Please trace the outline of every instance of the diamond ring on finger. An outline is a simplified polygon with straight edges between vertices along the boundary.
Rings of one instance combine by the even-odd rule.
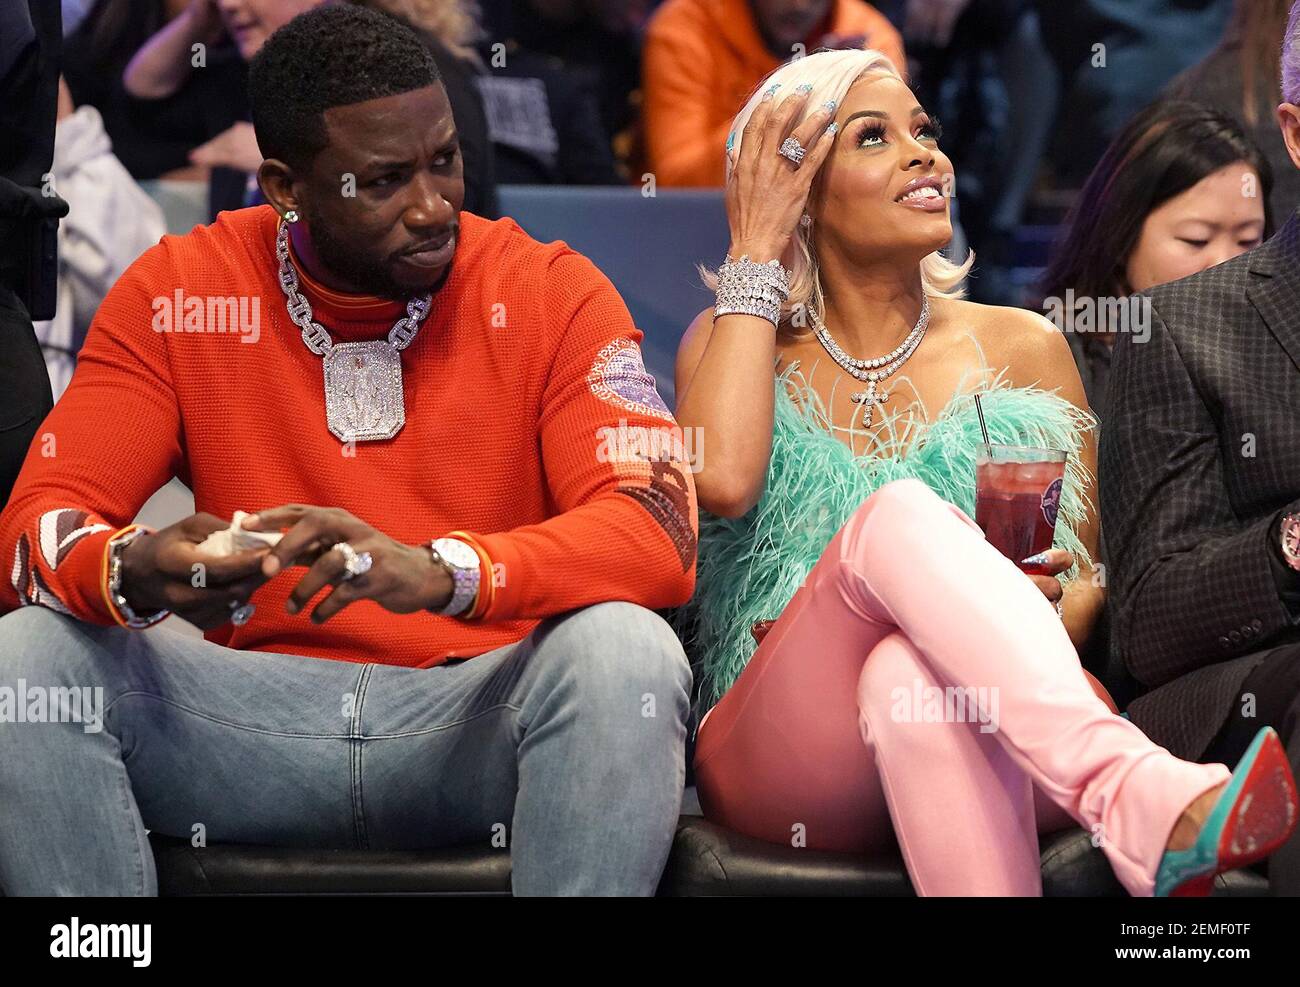
[[[345,541],[340,541],[332,546],[333,550],[340,552],[344,558],[344,573],[342,577],[345,582],[369,571],[373,563],[372,555],[368,552],[357,552]]]
[[[806,150],[795,137],[791,136],[786,138],[779,148],[778,153],[789,160],[798,168],[801,164],[806,152]]]

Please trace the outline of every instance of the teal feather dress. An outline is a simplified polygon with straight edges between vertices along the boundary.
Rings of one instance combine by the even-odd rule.
[[[758,503],[742,517],[730,520],[701,511],[696,592],[672,617],[695,661],[701,711],[714,705],[738,677],[757,647],[750,629],[755,622],[776,619],[804,581],[829,542],[861,502],[887,482],[914,477],[974,518],[975,460],[983,441],[972,394],[959,392],[931,421],[915,430],[902,429],[897,415],[872,428],[877,448],[859,456],[831,433],[827,409],[795,364],[774,378],[776,394],[772,451],[765,486]],[[1069,454],[1055,533],[1055,545],[1074,554],[1077,565],[1063,579],[1091,566],[1091,557],[1076,533],[1092,507],[1085,497],[1090,475],[1078,456],[1085,434],[1096,420],[1051,390],[1011,386],[999,375],[978,389],[992,443],[1065,449]]]

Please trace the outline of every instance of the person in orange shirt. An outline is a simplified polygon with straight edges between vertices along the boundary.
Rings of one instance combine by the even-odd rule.
[[[643,125],[648,167],[657,185],[721,187],[725,182],[725,153],[729,127],[736,107],[747,100],[762,79],[788,59],[822,48],[870,48],[883,52],[903,75],[907,73],[902,37],[885,16],[863,0],[665,0],[648,25],[643,56]]]
[[[698,524],[691,468],[672,441],[675,423],[640,358],[639,333],[608,279],[563,243],[539,244],[508,219],[492,222],[463,211],[462,165],[450,103],[427,48],[412,31],[366,8],[323,6],[296,18],[270,36],[250,68],[250,87],[266,205],[222,213],[214,224],[161,240],[124,273],[97,311],[69,389],[40,427],[0,522],[0,885],[6,895],[153,895],[158,885],[146,831],[188,838],[201,823],[211,843],[381,848],[508,843],[517,894],[653,894],[671,845],[681,800],[691,673],[679,640],[655,610],[683,603],[693,592]],[[154,533],[129,523],[147,498],[176,474],[194,489],[197,514]],[[156,627],[172,612],[206,629],[204,640]],[[257,512],[245,531],[228,528],[237,509]],[[235,544],[213,551],[204,542],[224,530]]]

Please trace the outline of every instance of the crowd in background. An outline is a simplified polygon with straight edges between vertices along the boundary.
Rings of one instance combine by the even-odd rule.
[[[1034,306],[1067,290],[1123,296],[1139,288],[1112,274],[1128,265],[1147,213],[1198,184],[1210,171],[1172,178],[1155,198],[1111,196],[1110,208],[1137,220],[1127,243],[1104,240],[1105,274],[1080,271],[1078,229],[1097,230],[1099,181],[1080,199],[1092,170],[1104,164],[1111,174],[1130,166],[1129,145],[1144,139],[1139,114],[1154,100],[1194,101],[1214,117],[1170,145],[1176,152],[1211,133],[1235,148],[1229,161],[1211,148],[1208,161],[1248,163],[1263,173],[1271,229],[1300,204],[1300,174],[1290,167],[1271,111],[1278,101],[1278,44],[1289,4],[1276,0],[877,0],[595,0],[346,0],[402,19],[422,34],[442,73],[459,130],[466,175],[466,210],[498,216],[498,184],[644,185],[651,175],[657,188],[724,185],[724,150],[731,119],[762,78],[784,61],[824,47],[875,47],[904,67],[921,99],[944,122],[944,148],[956,165],[959,236],[979,257],[967,290],[979,302]],[[65,49],[53,180],[72,207],[63,227],[58,315],[38,328],[56,396],[65,388],[96,302],[139,252],[166,231],[183,232],[225,210],[261,201],[254,175],[260,156],[248,117],[246,64],[274,29],[323,0],[63,0]],[[1074,342],[1086,384],[1103,380],[1111,336],[1101,332]],[[1211,249],[1183,274],[1227,258]],[[1057,259],[1043,281],[1055,242]],[[1060,260],[1068,240],[1072,264]]]

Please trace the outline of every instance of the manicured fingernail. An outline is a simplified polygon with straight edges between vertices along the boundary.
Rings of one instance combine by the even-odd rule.
[[[1046,565],[1049,561],[1049,552],[1041,552],[1022,560],[1021,565]]]
[[[838,123],[832,122],[827,129],[827,133],[833,135],[838,132]]]
[[[838,105],[834,99],[828,100],[822,104],[822,108],[828,112],[833,113]]]
[[[280,560],[274,555],[269,554],[263,559],[262,570],[266,575],[271,576],[277,573],[280,568]]]
[[[813,87],[811,83],[805,83],[796,87],[795,92],[800,93],[807,93],[812,91]]]
[[[762,99],[764,100],[768,100],[772,99],[775,93],[780,87],[781,84],[777,83],[769,87],[764,93]]]
[[[734,131],[729,134],[726,144],[726,151],[729,152],[733,150],[735,139],[735,133]]]

